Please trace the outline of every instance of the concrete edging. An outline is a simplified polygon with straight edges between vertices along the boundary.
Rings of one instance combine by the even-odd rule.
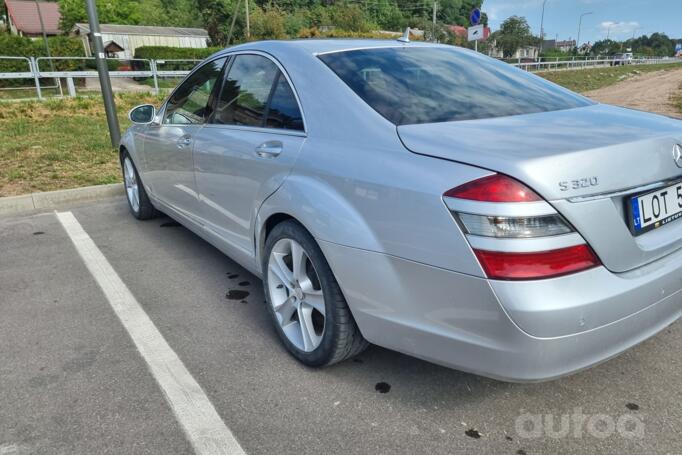
[[[86,201],[93,201],[121,196],[124,194],[124,188],[122,183],[92,186],[47,192],[39,192],[25,195],[5,197],[0,198],[0,214],[16,213],[57,207],[70,203]]]

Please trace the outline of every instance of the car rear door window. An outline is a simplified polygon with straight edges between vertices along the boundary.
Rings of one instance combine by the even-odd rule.
[[[229,70],[216,104],[216,108],[211,123],[231,125],[240,125],[262,127],[264,122],[269,97],[279,73],[278,67],[269,59],[259,55],[244,54],[236,56]]]
[[[303,122],[301,113],[296,99],[290,85],[284,76],[280,71],[268,109],[265,125],[270,128],[276,128],[303,131]]]
[[[215,85],[219,78],[227,58],[223,57],[207,63],[189,76],[175,91],[167,103],[163,121],[164,124],[201,124],[207,120],[211,112],[211,95]]]

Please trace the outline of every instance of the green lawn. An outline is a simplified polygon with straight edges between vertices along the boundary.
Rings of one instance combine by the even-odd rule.
[[[682,85],[681,85],[677,94],[673,95],[672,100],[673,98],[673,104],[676,108],[678,112],[682,114]]]
[[[16,102],[0,102],[0,197],[42,191],[91,185],[111,183],[121,181],[116,151],[111,147],[104,111],[100,96],[87,98],[57,99],[44,101]],[[150,94],[124,94],[115,96],[122,130],[130,124],[126,116],[129,109],[135,105],[147,102],[159,104],[160,98]]]
[[[608,86],[639,74],[656,71],[666,71],[676,69],[682,69],[682,62],[677,63],[646,65],[633,65],[610,67],[599,68],[583,70],[574,70],[551,72],[541,72],[536,74],[576,92],[582,93]]]

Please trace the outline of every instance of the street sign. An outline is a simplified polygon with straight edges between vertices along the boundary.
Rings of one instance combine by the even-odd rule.
[[[472,26],[475,26],[480,24],[481,18],[481,12],[479,8],[475,8],[471,11],[470,16],[470,22]]]
[[[678,43],[677,45],[676,43],[675,52],[677,53],[682,51],[682,43]]]
[[[484,34],[485,36],[484,26],[482,25],[477,25],[468,28],[468,41],[477,41],[482,40],[485,38]]]

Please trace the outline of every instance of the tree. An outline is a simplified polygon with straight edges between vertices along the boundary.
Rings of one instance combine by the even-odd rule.
[[[243,1],[238,0],[228,3],[223,0],[197,0],[199,12],[202,18],[203,27],[206,29],[213,45],[226,45],[232,17],[238,2],[241,4],[238,12],[237,10],[238,18],[242,15],[238,14],[243,11],[244,5]],[[237,23],[235,26],[241,30],[242,23]]]
[[[531,44],[534,40],[529,26],[525,17],[511,16],[502,23],[499,31],[496,32],[495,39],[498,46],[502,49],[504,58],[510,58],[515,54],[517,50],[523,46]]]
[[[286,16],[276,7],[267,7],[263,8],[256,6],[252,13],[250,26],[251,38],[255,40],[268,39],[282,39],[286,38],[286,28],[285,30]]]
[[[139,14],[139,2],[135,0],[109,0],[106,2],[99,2],[97,6],[98,8],[98,15],[101,23],[132,24],[132,25],[139,24],[141,18]],[[63,31],[68,33],[73,27],[75,23],[82,22],[87,22],[87,14],[84,0],[58,0],[61,17],[60,27]]]

